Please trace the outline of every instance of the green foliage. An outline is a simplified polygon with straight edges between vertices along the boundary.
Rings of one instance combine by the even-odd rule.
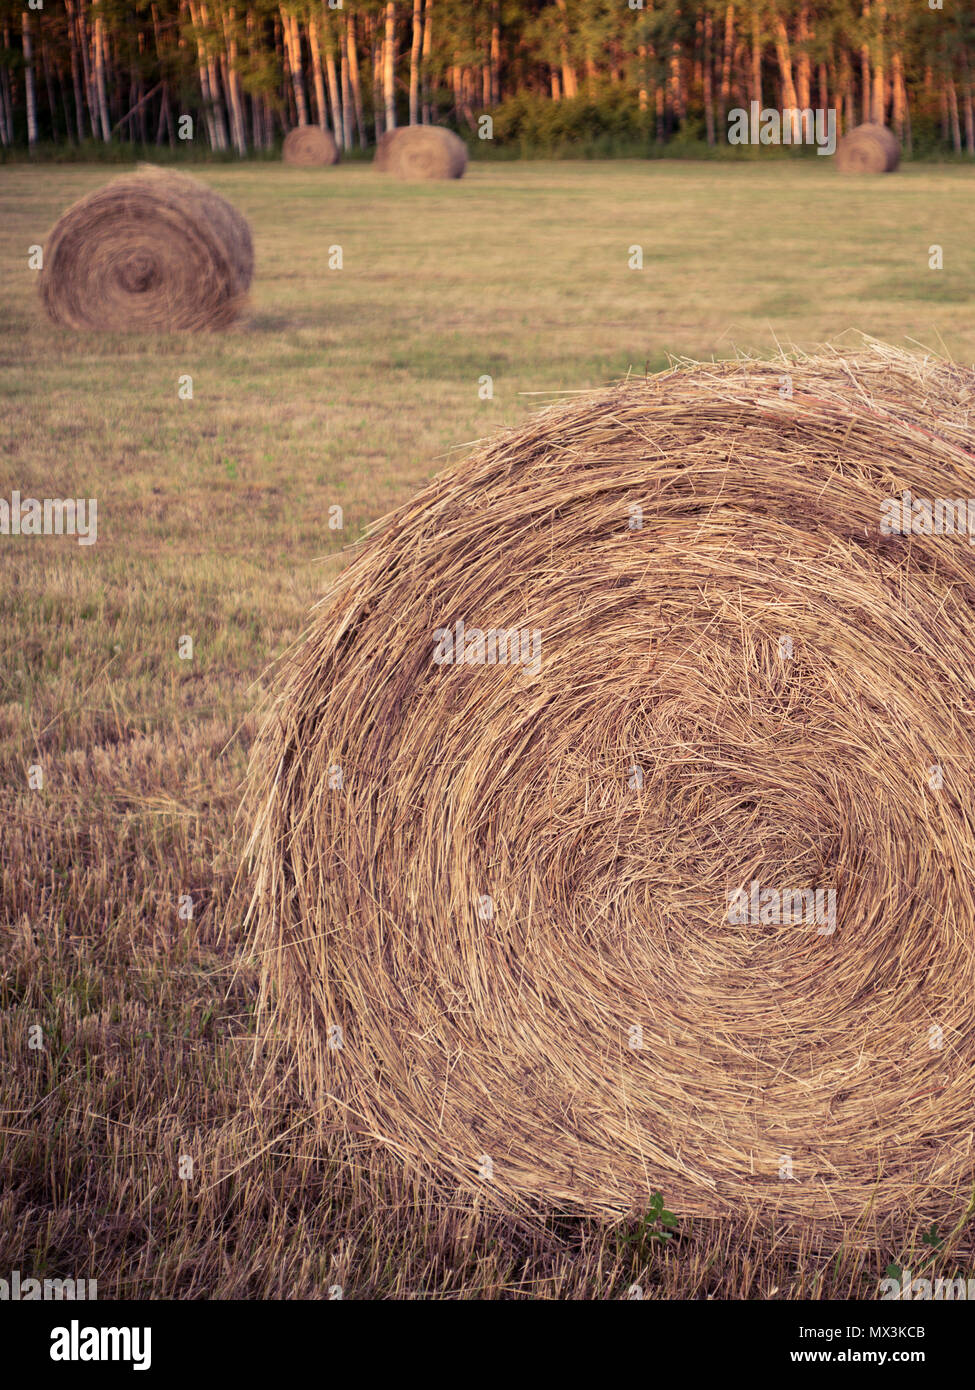
[[[595,95],[582,95],[556,102],[535,93],[521,92],[501,103],[493,112],[495,144],[501,148],[517,146],[521,154],[543,157],[558,157],[566,152],[586,154],[622,146],[642,147],[654,139],[650,112],[640,112],[634,93],[626,88],[605,86]]]
[[[665,1207],[662,1192],[652,1192],[648,1207],[634,1227],[622,1236],[620,1243],[622,1250],[630,1250],[642,1260],[649,1258],[655,1248],[663,1247],[680,1238],[679,1224],[675,1214]]]

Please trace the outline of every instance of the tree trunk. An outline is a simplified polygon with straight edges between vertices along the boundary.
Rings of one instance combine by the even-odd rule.
[[[12,144],[14,137],[14,120],[9,69],[5,63],[0,68],[0,98],[3,104],[7,129]],[[11,40],[9,26],[4,22],[3,29],[3,46],[9,52],[11,48]]]
[[[455,121],[459,124],[462,112],[462,93],[461,72],[458,55],[455,51],[454,61],[450,69],[450,83],[453,99],[453,108]]]
[[[95,18],[93,39],[94,47],[94,67],[99,119],[103,142],[108,143],[110,139],[111,124],[109,117],[105,70],[105,51],[104,28],[102,19],[100,15]]]
[[[301,62],[301,49],[299,28],[296,14],[288,11],[282,6],[281,11],[287,59],[293,87],[298,126],[308,125],[308,111],[305,93]]]
[[[949,74],[947,78],[948,109],[949,109],[952,144],[955,153],[959,155],[962,151],[961,131],[956,86],[953,76]]]
[[[560,51],[562,90],[563,95],[567,98],[575,97],[578,92],[578,84],[575,69],[570,62],[568,44],[569,26],[566,0],[556,0],[556,4],[559,10],[562,20],[560,36]]]
[[[683,121],[686,111],[686,106],[682,70],[680,44],[675,39],[671,48],[670,79],[671,108],[679,122]]]
[[[325,61],[329,100],[331,106],[333,130],[337,145],[344,150],[351,141],[351,131],[346,132],[335,55],[335,42],[331,17],[326,13],[323,17],[325,44]]]
[[[725,14],[724,40],[720,95],[720,119],[723,128],[727,123],[727,114],[731,104],[731,85],[735,32],[735,18],[734,5],[728,4]]]
[[[799,108],[804,110],[811,107],[812,67],[808,44],[810,37],[808,0],[803,0],[800,10],[797,25],[796,90]]]
[[[251,95],[251,122],[252,142],[255,150],[265,147],[265,137],[262,106],[260,95],[255,93]],[[253,12],[248,8],[246,22],[247,41],[249,57],[254,60],[259,50],[259,41],[256,23]]]
[[[325,92],[325,83],[321,57],[318,20],[313,14],[308,21],[309,42],[312,62],[312,73],[319,127],[323,130],[329,130],[329,125]]]
[[[420,73],[420,60],[422,45],[422,0],[413,0],[412,27],[412,38],[410,58],[409,113],[409,124],[414,125],[419,123]]]
[[[198,12],[195,8],[192,0],[188,0],[188,7],[192,26],[196,32],[198,67],[198,74],[204,111],[204,118],[211,150],[217,148],[216,135],[214,126],[210,88],[203,41]]]
[[[421,60],[421,78],[422,120],[423,124],[430,124],[432,120],[431,87],[432,43],[432,12],[434,0],[426,0],[423,31],[423,42]]]
[[[359,137],[360,148],[365,149],[367,144],[356,36],[354,16],[351,11],[347,14],[346,29],[349,75],[356,125]]]
[[[871,107],[873,121],[881,125],[886,123],[886,85],[884,61],[882,50],[879,50],[873,74],[873,93]]]
[[[782,87],[782,105],[793,112],[790,123],[792,141],[797,144],[802,137],[798,108],[799,104],[793,77],[789,40],[786,26],[780,15],[775,16],[775,45]]]
[[[78,45],[77,25],[73,0],[66,0],[67,27],[70,49],[70,56],[76,119],[76,128],[79,145],[85,138],[84,113]]]
[[[490,57],[491,91],[490,102],[492,106],[500,104],[500,68],[501,56],[500,33],[500,20],[498,0],[494,0],[492,7],[492,20]],[[426,0],[429,8],[430,0]]]
[[[224,27],[227,50],[228,97],[230,104],[234,145],[239,156],[245,157],[247,153],[246,133],[241,84],[238,67],[239,59],[235,9],[231,6],[224,16]]]
[[[372,79],[373,119],[375,138],[377,145],[384,131],[384,111],[382,91],[382,40],[375,21],[370,20],[370,34],[372,50]]]
[[[752,15],[752,37],[751,72],[752,100],[757,101],[760,109],[763,105],[762,76],[762,40],[760,28],[760,18],[757,8],[753,8]]]
[[[93,65],[90,60],[88,35],[85,22],[83,6],[79,6],[78,17],[78,31],[85,91],[88,109],[90,126],[93,140],[98,138],[97,111],[97,103],[93,70]]]
[[[167,89],[164,83],[155,141],[156,146],[162,146],[163,138],[167,136],[171,148],[174,144],[171,112]]]
[[[711,148],[716,144],[713,93],[712,58],[713,21],[710,11],[705,14],[704,25],[703,91],[707,143]]]
[[[340,78],[342,102],[343,124],[346,140],[346,147],[351,148],[354,138],[354,123],[352,97],[349,76],[349,67],[347,39],[340,29]]]
[[[904,131],[905,95],[900,52],[896,50],[892,56],[892,126],[899,139],[903,140]]]
[[[867,37],[867,25],[870,15],[870,7],[869,0],[864,0],[863,13],[865,28],[864,40],[861,49],[861,81],[862,119],[864,123],[870,122],[872,113],[871,77],[870,72],[870,49]]]
[[[845,48],[842,55],[840,70],[840,84],[843,106],[843,122],[844,132],[847,133],[857,125],[853,70],[849,53]]]
[[[37,144],[38,136],[32,37],[30,25],[30,13],[25,10],[22,14],[22,36],[28,145],[32,148]]]
[[[395,91],[394,82],[395,76],[395,0],[387,0],[385,15],[385,33],[383,77],[385,100],[386,127],[388,131],[396,128]]]

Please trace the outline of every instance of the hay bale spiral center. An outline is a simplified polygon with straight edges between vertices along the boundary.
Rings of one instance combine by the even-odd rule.
[[[197,179],[149,167],[115,180],[78,201],[60,217],[46,243],[40,286],[42,301],[53,322],[79,331],[175,331],[225,327],[237,317],[252,279],[253,247],[248,222],[229,202]]]

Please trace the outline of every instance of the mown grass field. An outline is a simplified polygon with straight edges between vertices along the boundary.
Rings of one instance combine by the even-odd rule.
[[[62,334],[43,319],[28,256],[64,207],[117,171],[87,166],[0,169],[0,292],[3,318],[0,495],[97,497],[98,542],[0,536],[0,805],[2,848],[0,1032],[0,1271],[96,1278],[100,1296],[328,1296],[497,1296],[622,1297],[634,1282],[649,1296],[872,1296],[888,1261],[904,1256],[926,1213],[906,1213],[904,1231],[877,1232],[875,1256],[820,1245],[814,1228],[785,1238],[742,1223],[693,1224],[667,1249],[623,1226],[556,1220],[531,1230],[449,1195],[435,1197],[366,1152],[345,1163],[321,1154],[291,1081],[267,1071],[253,1035],[254,961],[238,959],[247,885],[235,880],[244,830],[235,814],[264,671],[287,649],[363,527],[405,499],[473,440],[522,419],[547,396],[664,366],[669,354],[703,357],[815,344],[853,329],[975,360],[975,171],[913,166],[888,179],[841,180],[826,159],[785,164],[474,164],[459,185],[395,185],[361,165],[316,174],[264,164],[197,171],[252,219],[258,266],[249,314],[224,336],[91,338]],[[193,401],[178,400],[177,379],[192,375]],[[180,636],[194,637],[193,661],[178,659]],[[43,789],[28,789],[28,766],[43,767]],[[643,246],[643,271],[627,268],[632,245]],[[929,269],[929,246],[943,247],[944,269]],[[494,399],[478,398],[483,375],[494,379]],[[194,899],[191,921],[176,912],[183,894]],[[342,247],[343,269],[328,269],[331,246]],[[333,506],[344,509],[341,531],[327,525]]]

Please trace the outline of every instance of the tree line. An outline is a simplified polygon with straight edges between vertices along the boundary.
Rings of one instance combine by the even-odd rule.
[[[763,106],[837,109],[840,131],[870,119],[890,125],[910,150],[920,132],[927,144],[975,156],[975,117],[971,65],[975,41],[975,4],[970,0],[589,0],[158,0],[0,0],[0,144],[6,148],[122,142],[175,147],[190,139],[239,156],[273,148],[291,126],[316,123],[332,131],[341,149],[366,148],[394,125],[442,122],[473,138],[490,130],[501,142],[606,129],[660,144],[681,137],[716,145],[726,140],[728,112],[757,101]]]

